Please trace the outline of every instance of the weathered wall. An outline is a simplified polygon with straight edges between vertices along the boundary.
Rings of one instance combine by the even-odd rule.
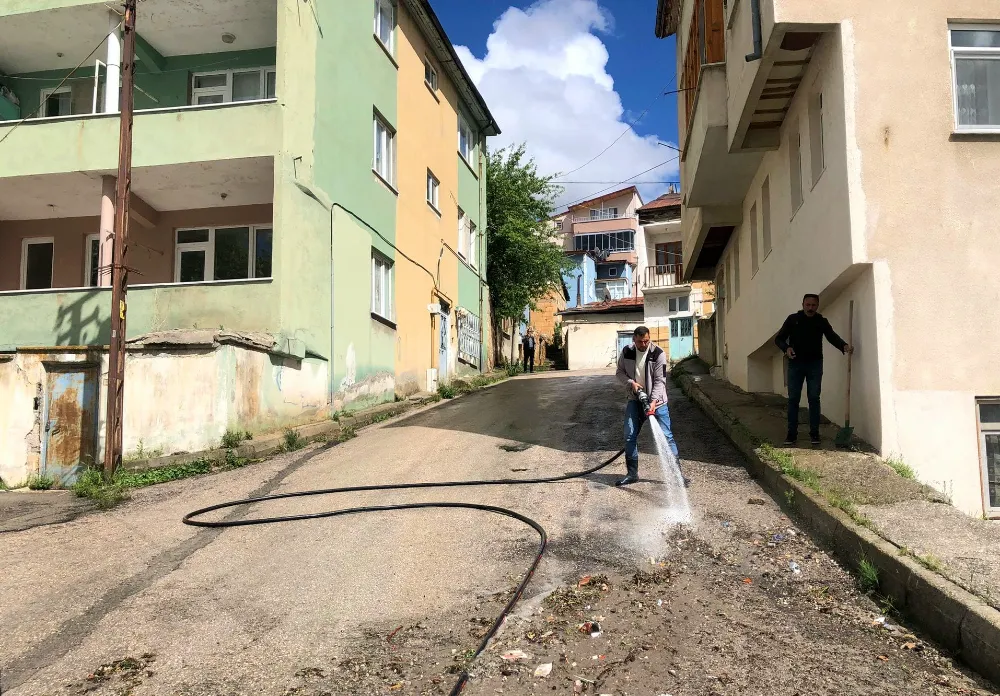
[[[616,365],[618,332],[623,331],[631,332],[643,322],[643,315],[639,313],[623,313],[608,315],[595,315],[586,317],[574,316],[565,317],[567,361],[570,370],[610,367]]]

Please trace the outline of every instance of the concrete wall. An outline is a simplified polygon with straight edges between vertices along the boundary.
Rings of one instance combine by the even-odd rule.
[[[621,313],[619,314],[600,314],[564,317],[565,334],[568,369],[573,370],[612,367],[616,364],[618,331],[632,332],[635,328],[643,323],[643,315],[639,313]]]

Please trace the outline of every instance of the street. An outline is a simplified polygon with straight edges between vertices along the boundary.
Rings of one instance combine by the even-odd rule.
[[[622,445],[623,392],[608,372],[542,374],[517,379],[368,428],[345,444],[315,445],[243,469],[141,489],[111,512],[89,514],[70,522],[0,535],[1,691],[10,695],[59,694],[447,694],[475,646],[534,557],[538,536],[517,521],[468,510],[416,510],[220,530],[185,527],[180,518],[195,508],[253,495],[364,484],[548,476],[585,469],[612,455]],[[548,550],[523,599],[493,645],[473,664],[467,693],[712,694],[959,694],[995,693],[890,614],[856,589],[856,580],[811,541],[749,477],[735,449],[679,390],[671,389],[671,411],[694,514],[693,525],[677,529],[661,523],[663,487],[650,433],[642,433],[641,483],[624,490],[611,485],[625,472],[623,460],[587,478],[556,484],[324,496],[253,506],[247,516],[265,516],[397,502],[466,501],[509,507],[539,521],[550,535]],[[579,623],[597,620],[597,637],[576,630]],[[537,667],[552,664],[548,677],[535,676]]]

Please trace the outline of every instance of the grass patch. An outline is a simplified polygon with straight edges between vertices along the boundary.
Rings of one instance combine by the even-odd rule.
[[[54,486],[55,482],[53,478],[45,475],[33,475],[28,478],[27,483],[27,487],[31,490],[49,490]]]
[[[111,482],[106,482],[102,471],[91,467],[81,474],[74,485],[73,490],[77,496],[91,499],[99,509],[110,509],[128,498],[128,492],[119,475],[114,476]]]
[[[438,386],[437,392],[440,397],[447,399],[453,399],[457,394],[456,388],[449,384],[443,384]]]
[[[880,580],[878,568],[866,558],[862,558],[859,562],[858,567],[858,580],[859,588],[867,594],[874,592],[878,589]]]
[[[291,428],[289,428],[284,431],[283,444],[285,451],[295,451],[303,448],[307,444],[305,439],[295,430]]]
[[[252,435],[249,431],[231,430],[227,429],[223,435],[221,441],[222,448],[229,449],[238,447],[245,441],[252,440]]]
[[[790,488],[785,491],[784,495],[786,500],[789,506],[794,505],[795,493],[794,489]]]
[[[926,554],[924,555],[913,555],[914,558],[922,565],[929,570],[936,572],[942,571],[943,565],[943,561],[932,554]]]
[[[916,480],[916,475],[913,469],[903,461],[902,457],[892,456],[885,460],[885,463],[895,470],[897,474],[903,478],[912,480]]]
[[[139,439],[136,450],[124,455],[123,460],[127,462],[140,461],[163,456],[164,453],[162,448],[148,449],[145,448],[143,440]]]
[[[798,466],[791,455],[786,452],[776,449],[768,443],[763,443],[758,451],[760,457],[778,467],[783,474],[800,482],[815,491],[820,491],[819,477],[815,472]]]
[[[357,437],[357,430],[355,426],[351,425],[348,425],[343,427],[337,437],[337,443],[343,443]]]
[[[523,372],[523,369],[519,363],[513,363],[508,365],[504,368],[507,377],[514,377]]]
[[[208,473],[213,469],[213,462],[206,459],[199,459],[191,462],[137,471],[132,471],[120,469],[113,478],[113,483],[117,482],[128,488],[138,488],[178,480]]]

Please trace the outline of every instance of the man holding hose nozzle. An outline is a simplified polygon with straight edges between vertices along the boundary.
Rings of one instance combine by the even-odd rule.
[[[651,341],[648,327],[640,326],[633,331],[633,343],[623,349],[618,359],[616,378],[628,387],[629,392],[624,430],[626,443],[625,452],[627,475],[616,483],[618,487],[638,482],[639,453],[637,439],[646,417],[655,417],[659,424],[675,457],[679,454],[672,433],[667,398],[667,360],[665,351]]]

